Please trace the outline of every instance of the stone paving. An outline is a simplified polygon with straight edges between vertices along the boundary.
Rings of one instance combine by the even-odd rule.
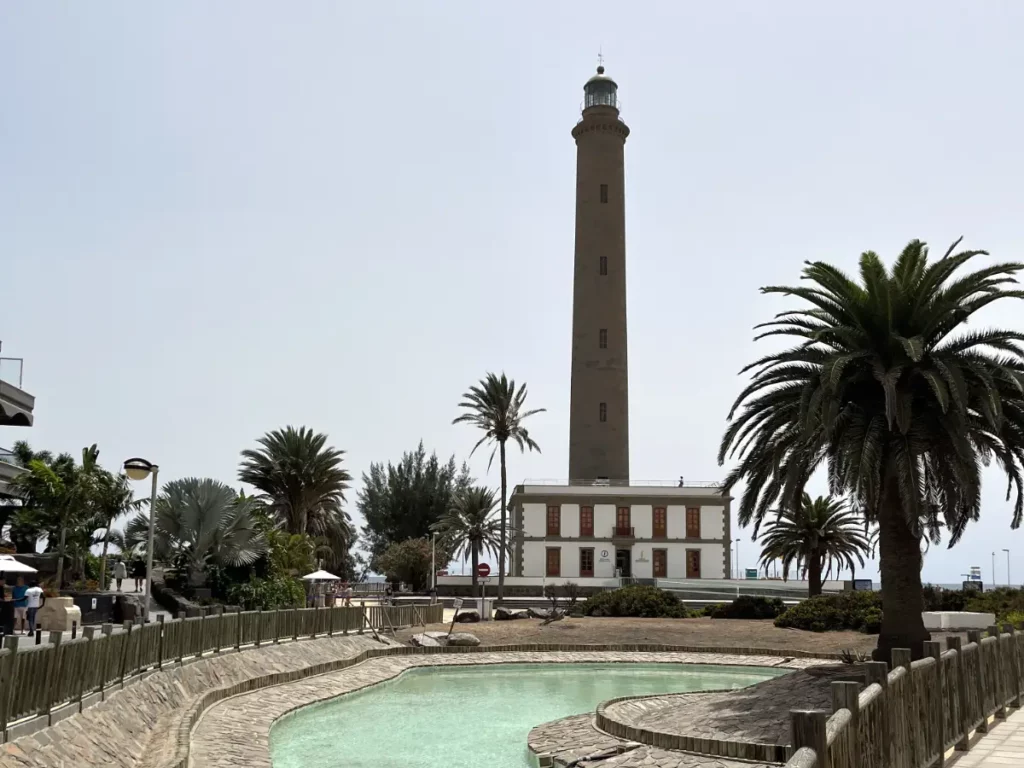
[[[668,750],[615,738],[597,729],[590,714],[568,717],[534,728],[528,738],[528,746],[535,754],[552,756],[557,766],[564,766],[574,762],[581,768],[596,766],[612,768],[714,768],[778,768],[774,764],[736,760],[673,750]],[[598,760],[587,760],[583,758],[601,756],[619,749],[621,754]]]
[[[948,768],[1006,768],[1010,766],[1024,766],[1024,709],[1012,711],[1005,721],[996,720],[990,727],[990,731],[971,745],[970,752],[958,753],[956,759],[946,763]]]
[[[347,669],[234,697],[214,705],[204,713],[192,732],[190,756],[194,768],[234,768],[242,764],[248,768],[271,768],[269,745],[270,730],[275,720],[307,704],[349,693],[392,678],[411,667],[517,663],[582,663],[605,662],[710,664],[740,666],[769,666],[798,669],[821,664],[821,660],[684,652],[507,651],[463,654],[404,655],[371,659]],[[667,768],[691,765],[731,767],[742,763],[703,756],[696,762],[684,753],[644,748],[644,754],[649,756],[657,752]],[[628,742],[598,732],[591,726],[574,737],[582,743],[569,739],[568,749],[586,750],[595,745],[620,745]],[[588,724],[594,716],[586,714]]]
[[[854,679],[848,666],[841,665],[816,668],[813,675],[801,670],[742,689],[724,692],[686,693],[627,699],[611,703],[602,709],[604,716],[617,723],[651,731],[708,739],[765,744],[789,745],[790,741],[790,711],[794,709],[831,711],[831,682],[841,679]]]

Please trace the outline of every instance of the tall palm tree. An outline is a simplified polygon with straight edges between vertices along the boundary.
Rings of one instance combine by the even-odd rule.
[[[183,563],[192,582],[197,583],[210,565],[224,566],[241,566],[253,563],[266,551],[266,541],[259,528],[256,512],[258,504],[253,500],[239,497],[236,491],[222,482],[207,478],[186,478],[166,483],[157,499],[154,521],[154,558],[162,561]],[[144,549],[148,534],[148,514],[140,513],[129,521],[125,531],[125,545]]]
[[[761,292],[798,297],[811,306],[779,313],[760,336],[796,336],[798,345],[766,356],[745,367],[754,377],[735,402],[719,454],[720,462],[737,455],[740,463],[727,476],[726,488],[746,480],[739,508],[740,524],[761,519],[770,508],[792,506],[815,469],[826,466],[832,495],[848,495],[880,529],[883,621],[875,657],[889,660],[892,647],[910,648],[917,656],[929,634],[924,626],[920,559],[921,517],[944,520],[953,545],[980,511],[981,465],[994,460],[1008,478],[1007,499],[1017,490],[1011,525],[1017,528],[1024,512],[1024,333],[1007,330],[963,330],[963,325],[978,311],[1003,298],[1024,298],[1024,292],[1012,287],[1024,263],[1000,263],[953,277],[958,270],[985,251],[956,251],[959,240],[940,259],[929,262],[926,244],[915,240],[904,249],[890,271],[873,251],[861,255],[859,283],[825,262],[808,263],[802,273],[808,284],[800,287],[770,286]]]
[[[834,564],[840,570],[844,565],[854,571],[857,562],[864,568],[864,559],[870,548],[869,541],[863,530],[862,518],[842,501],[829,497],[812,498],[804,492],[799,505],[780,511],[775,519],[765,523],[766,530],[761,539],[762,552],[759,564],[766,569],[773,560],[780,560],[783,568],[783,579],[788,579],[791,566],[808,574],[809,596],[821,595],[824,574],[826,567],[830,573]],[[755,540],[759,529],[755,526],[754,535]]]
[[[464,559],[468,554],[472,562],[472,582],[475,587],[478,579],[477,572],[480,555],[485,552],[492,554],[501,551],[502,541],[499,521],[492,516],[497,502],[494,491],[483,486],[471,486],[456,496],[449,511],[431,528],[441,536],[455,559]]]
[[[348,548],[355,536],[348,513],[342,508],[351,479],[350,474],[342,465],[344,451],[327,445],[327,436],[304,427],[297,429],[288,425],[285,429],[271,431],[258,440],[259,449],[243,451],[239,474],[240,480],[253,486],[261,492],[261,498],[283,529],[292,534],[305,534],[326,540],[331,548],[333,565],[345,559]]]
[[[506,554],[508,547],[507,524],[507,486],[506,443],[510,440],[516,443],[522,452],[528,449],[541,451],[522,423],[527,417],[546,410],[542,408],[531,410],[524,409],[527,392],[525,383],[516,389],[514,380],[508,379],[503,372],[500,377],[488,372],[484,379],[463,394],[463,401],[458,405],[466,411],[453,420],[453,424],[468,423],[482,430],[484,434],[472,449],[471,454],[486,441],[494,444],[488,465],[489,470],[497,450],[500,455],[501,504],[500,509],[500,533],[498,599],[503,598]]]

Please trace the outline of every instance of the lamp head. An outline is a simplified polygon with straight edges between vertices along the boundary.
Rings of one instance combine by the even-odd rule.
[[[145,459],[136,457],[126,460],[123,465],[124,471],[129,478],[136,481],[146,479],[157,466]]]

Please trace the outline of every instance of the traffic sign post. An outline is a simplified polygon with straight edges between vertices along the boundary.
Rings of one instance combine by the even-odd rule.
[[[491,570],[489,564],[485,563],[480,563],[477,567],[477,573],[478,577],[483,578],[487,578],[490,574]]]

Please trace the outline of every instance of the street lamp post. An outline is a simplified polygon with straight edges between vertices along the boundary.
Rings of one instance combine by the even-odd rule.
[[[740,557],[740,544],[741,538],[735,539],[736,549],[736,577],[738,581],[741,578]]]
[[[147,541],[146,596],[146,612],[144,620],[148,622],[152,608],[153,560],[155,507],[157,496],[159,466],[144,459],[136,457],[126,460],[123,466],[126,474],[131,479],[137,481],[144,480],[147,476],[151,476],[152,480]]]
[[[431,562],[431,571],[432,575],[431,580],[431,604],[436,603],[436,579],[437,575],[436,566],[436,532],[432,534],[431,541],[432,545]]]
[[[996,581],[996,553],[994,550],[992,553],[992,584],[994,590],[997,586]]]
[[[1005,548],[1002,551],[1006,553],[1007,561],[1007,586],[1009,587],[1011,586],[1010,565],[1010,550]]]

